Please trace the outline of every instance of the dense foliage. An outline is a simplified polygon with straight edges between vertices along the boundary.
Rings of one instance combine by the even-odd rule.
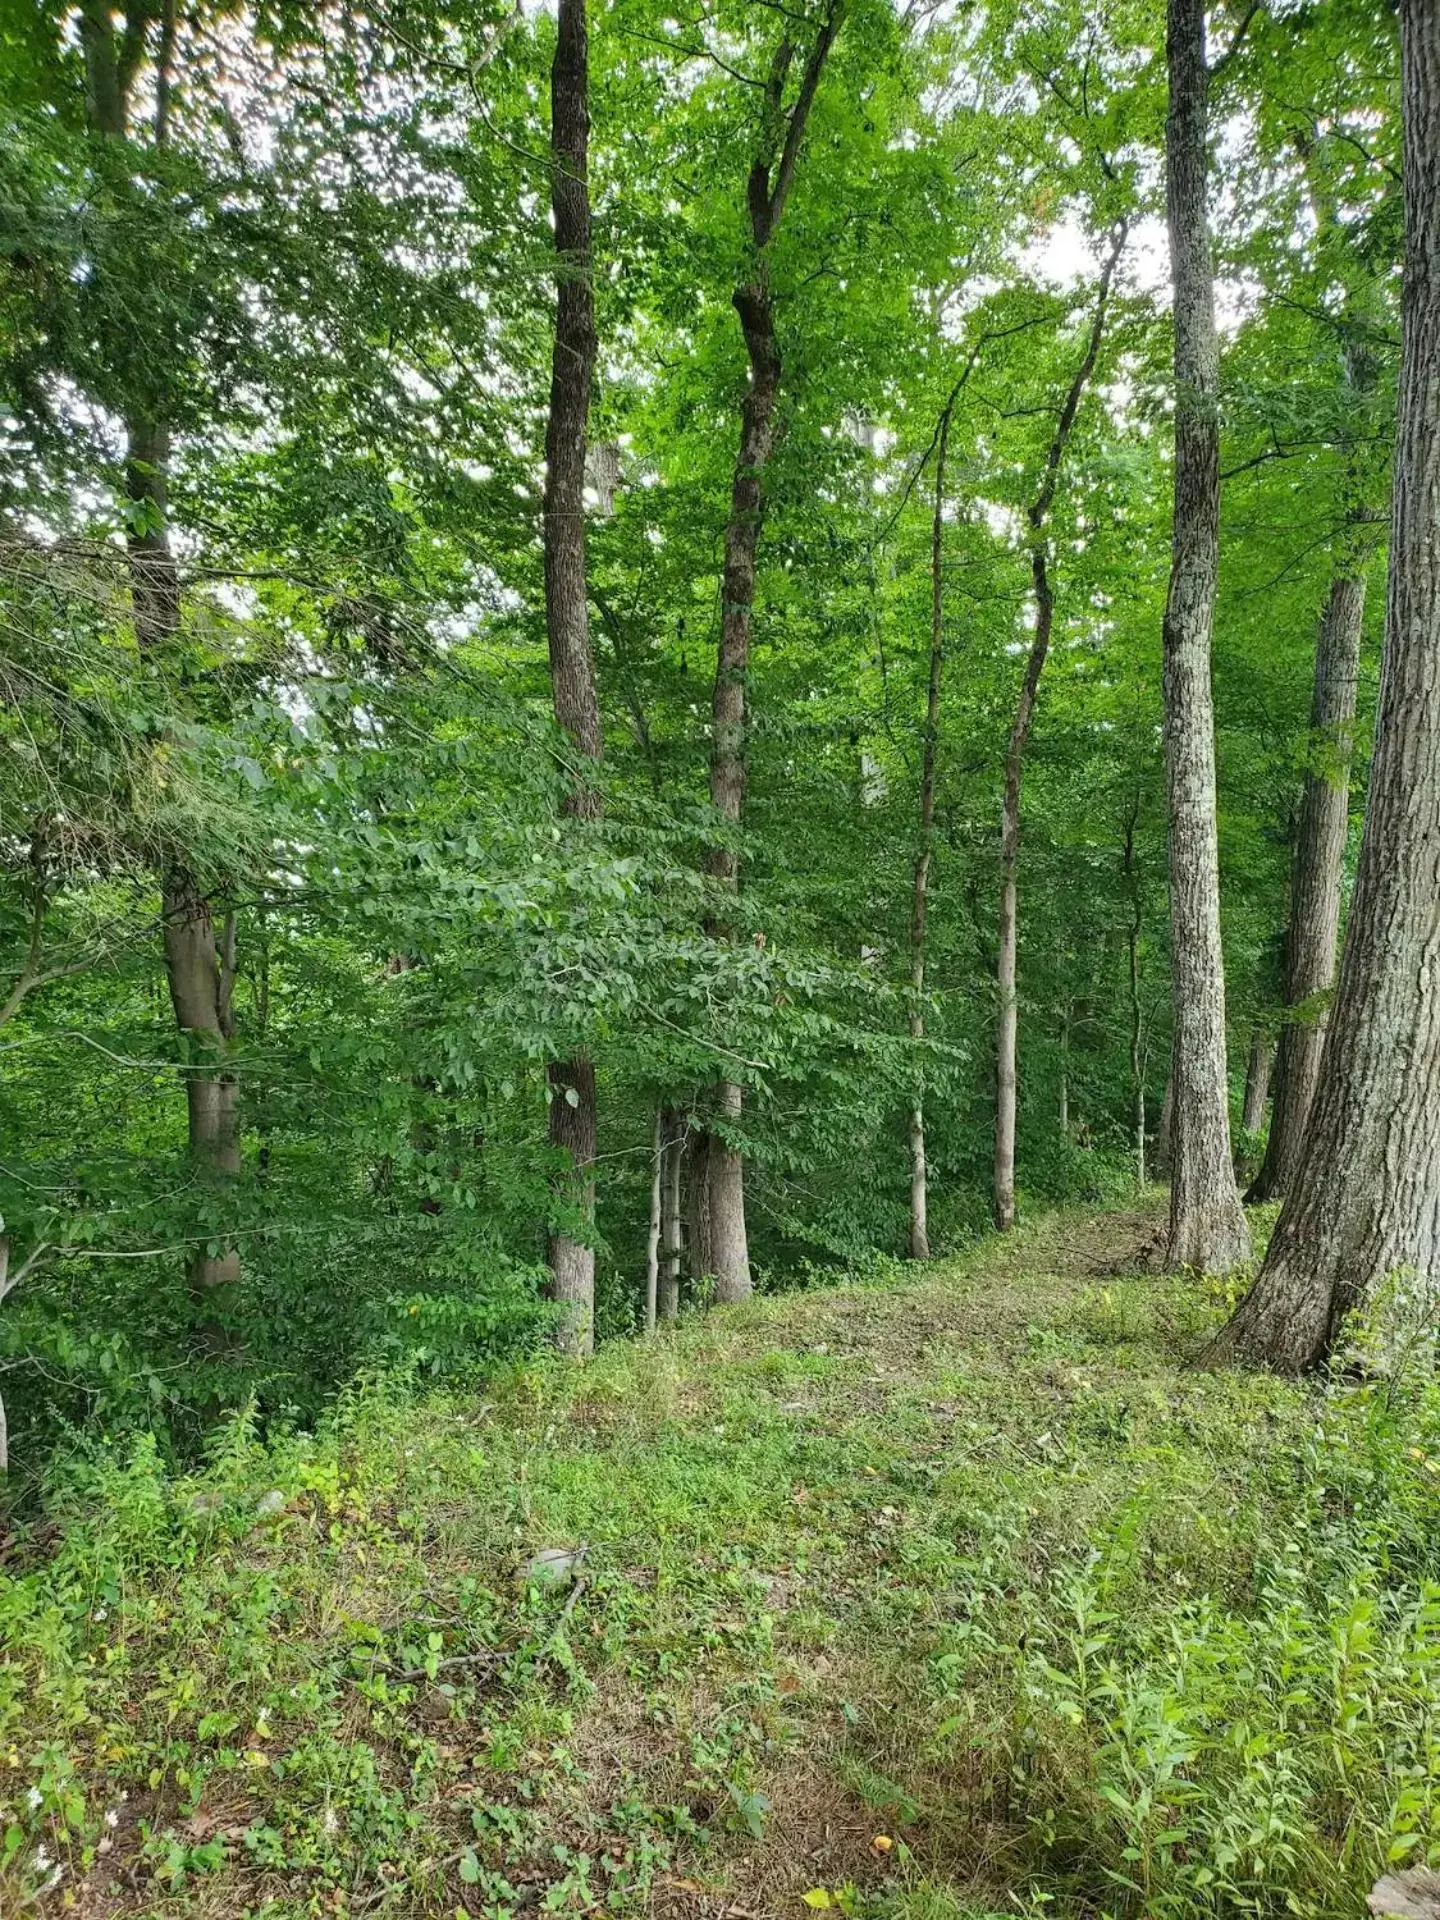
[[[747,365],[730,295],[745,270],[745,176],[786,9],[721,3],[692,18],[632,0],[592,9],[590,179],[599,355],[590,424],[589,602],[604,727],[603,824],[563,813],[574,752],[549,715],[539,520],[553,300],[545,98],[554,22],[488,7],[58,6],[28,0],[0,31],[0,1217],[10,1265],[0,1333],[14,1464],[23,1477],[88,1430],[139,1430],[184,1457],[223,1407],[307,1421],[360,1369],[395,1365],[460,1380],[540,1340],[547,1230],[594,1237],[602,1335],[638,1321],[656,1108],[694,1113],[717,1077],[743,1083],[752,1263],[767,1288],[905,1250],[908,1114],[923,1077],[935,1250],[963,1242],[986,1218],[994,1080],[996,857],[1003,759],[1032,620],[1030,511],[1094,317],[1101,262],[1123,228],[1114,294],[1047,511],[1056,629],[1027,751],[1019,898],[1021,1200],[1116,1193],[1135,1177],[1135,1093],[1154,1147],[1170,1043],[1159,637],[1169,544],[1168,331],[1162,237],[1163,9],[1147,0],[927,10],[854,0],[824,70],[769,270],[785,371],[758,561],[741,887],[729,941],[710,939],[705,850],[728,833],[705,797],[720,555]],[[1357,0],[1222,18],[1216,78],[1226,491],[1216,682],[1226,956],[1237,1120],[1246,1052],[1270,1046],[1278,1015],[1289,840],[1305,767],[1315,622],[1341,566],[1382,568],[1400,253],[1394,24]],[[592,1058],[601,1115],[596,1215],[571,1217],[546,1136],[547,1062]],[[943,643],[923,1037],[914,1037],[909,937],[935,566]],[[172,1016],[161,932],[182,880],[209,916],[224,1017],[205,1041]],[[239,1145],[224,1178],[187,1152],[186,1079],[237,1087]],[[163,537],[174,551],[179,613],[157,645],[127,560]],[[199,1249],[242,1275],[203,1296],[185,1282]],[[1370,595],[1359,732],[1363,743],[1381,594]]]

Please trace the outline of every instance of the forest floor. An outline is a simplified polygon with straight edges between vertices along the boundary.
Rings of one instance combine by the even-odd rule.
[[[1218,1287],[1144,1272],[1161,1201],[1121,1212],[1054,1214],[911,1278],[760,1299],[603,1352],[587,1370],[549,1364],[509,1376],[486,1399],[357,1393],[323,1435],[258,1442],[237,1424],[203,1476],[176,1483],[142,1449],[57,1517],[45,1564],[0,1580],[0,1910],[87,1916],[503,1915],[532,1909],[746,1920],[824,1909],[927,1920],[1005,1911],[1354,1914],[1377,1867],[1440,1848],[1440,1588],[1429,1587],[1440,1529],[1440,1414],[1432,1389],[1304,1388],[1190,1365],[1224,1303]],[[530,1556],[583,1549],[576,1578],[526,1578]]]

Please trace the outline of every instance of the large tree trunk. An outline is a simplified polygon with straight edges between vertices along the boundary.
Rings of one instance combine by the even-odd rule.
[[[1169,811],[1174,1023],[1175,1135],[1167,1257],[1170,1265],[1224,1273],[1249,1257],[1249,1235],[1233,1172],[1230,1140],[1217,838],[1215,757],[1210,655],[1219,548],[1219,372],[1208,217],[1208,91],[1203,0],[1169,0],[1167,46],[1170,86],[1167,128],[1167,201],[1175,328],[1175,486],[1172,567],[1164,624],[1165,733]]]
[[[758,544],[764,512],[763,476],[773,447],[782,367],[768,282],[770,244],[780,223],[793,180],[806,123],[840,19],[842,0],[832,0],[808,56],[796,100],[787,112],[783,94],[795,51],[791,42],[782,39],[766,86],[760,145],[748,176],[747,199],[753,245],[752,275],[733,294],[750,368],[724,541],[721,630],[713,702],[710,793],[715,812],[734,830],[743,820],[746,779],[746,698]],[[715,1121],[699,1157],[709,1185],[705,1245],[692,1244],[692,1258],[706,1261],[698,1276],[712,1278],[717,1303],[743,1301],[752,1292],[746,1223],[743,1157],[731,1134],[743,1115],[743,1091],[738,1083],[722,1078],[712,1091]],[[723,892],[735,893],[739,883],[739,850],[732,839],[712,848],[707,868]],[[731,935],[722,915],[716,915],[709,930],[720,939]]]
[[[920,791],[920,837],[913,877],[910,929],[911,995],[908,1032],[916,1044],[915,1094],[910,1116],[909,1137],[911,1167],[909,1257],[920,1261],[931,1257],[928,1230],[928,1173],[925,1142],[924,1077],[917,1044],[924,1039],[924,995],[926,971],[926,922],[929,876],[933,854],[936,769],[943,655],[943,514],[946,457],[954,397],[953,393],[940,419],[936,444],[936,468],[931,548],[931,618],[926,713],[924,728]]]
[[[558,292],[546,450],[544,513],[544,581],[552,693],[555,716],[576,751],[564,812],[588,821],[600,816],[601,800],[596,774],[601,752],[600,714],[588,624],[584,505],[586,431],[596,342],[593,307],[588,179],[588,51],[586,0],[560,0],[556,48],[552,68],[552,191]],[[550,1143],[564,1155],[561,1202],[583,1222],[577,1232],[561,1225],[550,1234],[551,1297],[563,1308],[555,1337],[562,1350],[583,1356],[593,1349],[594,1253],[589,1237],[594,1207],[593,1171],[597,1128],[595,1074],[588,1059],[577,1058],[550,1066]]]
[[[1293,1184],[1319,1073],[1338,943],[1344,850],[1348,828],[1349,784],[1365,592],[1365,577],[1333,580],[1317,634],[1311,721],[1311,752],[1295,840],[1285,958],[1284,1013],[1274,1071],[1274,1106],[1265,1159],[1247,1197],[1256,1202],[1285,1195]]]
[[[997,1018],[996,1107],[992,1194],[995,1225],[1007,1232],[1015,1221],[1015,1149],[1017,1102],[1018,1002],[1017,995],[1018,927],[1018,865],[1020,845],[1022,764],[1053,627],[1054,597],[1049,571],[1046,529],[1064,452],[1100,349],[1113,277],[1128,234],[1123,221],[1115,232],[1100,278],[1096,308],[1082,359],[1066,395],[1048,451],[1042,484],[1028,511],[1036,624],[1005,759],[1000,848],[1001,883],[997,959],[998,1014]]]
[[[1440,1258],[1440,1004],[1435,984],[1440,903],[1440,377],[1440,13],[1429,0],[1400,0],[1406,239],[1401,366],[1385,638],[1374,760],[1355,891],[1338,988],[1297,1173],[1259,1276],[1214,1348],[1291,1372],[1316,1364],[1332,1350],[1348,1310],[1390,1276],[1409,1275],[1433,1298]]]

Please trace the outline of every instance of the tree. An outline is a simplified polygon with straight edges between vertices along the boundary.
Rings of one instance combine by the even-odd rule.
[[[561,0],[552,73],[552,190],[558,290],[546,448],[546,482],[543,514],[545,599],[554,715],[578,756],[563,811],[578,820],[594,820],[602,808],[596,773],[602,746],[600,712],[588,625],[584,499],[587,427],[596,342],[592,288],[588,167],[588,38],[585,0]],[[593,1348],[594,1270],[593,1228],[597,1107],[594,1065],[588,1058],[578,1057],[548,1066],[550,1143],[569,1161],[562,1199],[580,1220],[579,1230],[557,1225],[548,1238],[552,1296],[562,1310],[556,1341],[567,1352],[585,1355]]]
[[[1369,798],[1341,975],[1297,1173],[1256,1282],[1212,1348],[1217,1358],[1239,1357],[1292,1372],[1316,1365],[1333,1349],[1349,1311],[1389,1279],[1408,1276],[1432,1286],[1440,1250],[1440,1167],[1432,1148],[1440,1120],[1440,1012],[1430,983],[1432,930],[1440,913],[1440,880],[1433,851],[1440,838],[1440,16],[1421,0],[1402,0],[1400,15],[1406,233],[1401,362],[1384,654]]]
[[[1248,1257],[1249,1237],[1233,1174],[1230,1144],[1210,649],[1219,553],[1219,367],[1208,212],[1208,81],[1202,0],[1168,0],[1167,55],[1170,89],[1166,136],[1168,225],[1174,310],[1175,448],[1172,568],[1164,624],[1165,739],[1169,798],[1173,997],[1174,1140],[1167,1258],[1171,1265],[1226,1272]]]
[[[712,713],[710,797],[718,816],[734,831],[744,819],[746,700],[757,551],[764,509],[764,474],[774,441],[782,365],[769,280],[770,250],[789,199],[808,120],[830,50],[841,23],[843,0],[831,0],[813,37],[793,104],[784,106],[786,88],[797,50],[787,33],[778,44],[764,89],[759,143],[746,184],[752,253],[749,276],[733,293],[750,369],[724,539],[721,624]],[[697,1275],[714,1279],[717,1302],[743,1300],[751,1290],[742,1152],[722,1129],[740,1122],[744,1092],[738,1082],[727,1078],[715,1084],[713,1102],[720,1129],[706,1126],[696,1141],[696,1177],[704,1179],[707,1191],[692,1256]],[[722,895],[738,890],[740,852],[732,839],[714,846],[707,866]],[[709,923],[717,938],[729,937],[725,920],[717,914]]]
[[[998,1003],[995,1142],[992,1195],[995,1224],[1002,1233],[1014,1226],[1018,1018],[1016,979],[1018,948],[1018,872],[1021,826],[1021,784],[1024,753],[1033,720],[1039,683],[1050,650],[1055,603],[1047,544],[1047,526],[1064,455],[1086,387],[1093,374],[1103,338],[1113,279],[1128,235],[1128,220],[1122,218],[1115,228],[1101,272],[1096,304],[1082,357],[1065,395],[1045,457],[1042,482],[1027,511],[1036,625],[1006,750],[1000,845],[1001,882],[997,958]]]

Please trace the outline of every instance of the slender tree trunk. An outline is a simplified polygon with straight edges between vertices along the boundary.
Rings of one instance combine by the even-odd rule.
[[[597,773],[601,752],[600,713],[588,623],[584,505],[586,434],[596,342],[593,305],[588,177],[588,48],[586,0],[560,0],[551,83],[552,125],[552,200],[556,254],[557,306],[547,436],[544,511],[544,582],[554,715],[575,749],[575,764],[563,811],[575,818],[594,821],[602,813]],[[589,1059],[577,1057],[548,1068],[550,1143],[563,1155],[562,1206],[582,1223],[578,1232],[562,1224],[549,1235],[550,1295],[563,1308],[555,1337],[562,1350],[583,1356],[593,1349],[594,1253],[592,1244],[597,1116],[595,1072]]]
[[[705,1127],[695,1127],[689,1132],[684,1152],[689,1218],[689,1250],[688,1269],[692,1285],[698,1288],[714,1274],[710,1208],[712,1187],[709,1170],[709,1153],[714,1136]]]
[[[210,904],[195,876],[187,849],[173,848],[160,874],[163,948],[171,1001],[185,1054],[188,1156],[205,1197],[197,1237],[187,1264],[188,1280],[198,1296],[240,1279],[239,1253],[224,1237],[222,1222],[203,1216],[221,1211],[220,1192],[240,1172],[239,1083],[227,1060],[233,1035],[231,992],[234,976],[235,926],[231,916],[217,945]],[[125,491],[131,507],[127,549],[135,637],[139,654],[160,660],[174,651],[181,632],[180,578],[171,544],[168,496],[171,437],[153,404],[133,406],[126,419]],[[109,141],[127,137],[131,91],[144,44],[126,29],[117,34],[113,12],[95,0],[83,0],[78,23],[85,68],[87,117],[91,132]],[[153,135],[157,149],[166,146],[174,48],[174,9],[167,3],[159,12],[161,36],[156,65]]]
[[[1257,1281],[1216,1343],[1215,1352],[1295,1372],[1318,1363],[1332,1350],[1349,1310],[1392,1276],[1408,1276],[1425,1291],[1433,1307],[1440,1257],[1440,1000],[1434,986],[1440,955],[1440,429],[1440,14],[1428,0],[1400,0],[1406,238],[1401,363],[1384,655],[1368,805],[1341,974],[1299,1165]]]
[[[1096,307],[1082,361],[1070,385],[1047,454],[1044,479],[1029,512],[1032,582],[1036,614],[1035,630],[1005,758],[1000,850],[1001,881],[997,959],[998,1011],[996,1069],[996,1112],[993,1171],[993,1212],[997,1229],[1008,1232],[1015,1222],[1015,1147],[1017,1102],[1018,1001],[1017,996],[1018,924],[1018,866],[1020,845],[1022,763],[1053,628],[1054,596],[1049,574],[1046,528],[1058,479],[1060,463],[1100,349],[1113,277],[1127,238],[1127,225],[1118,225],[1101,274]]]
[[[650,1204],[647,1234],[644,1321],[646,1334],[654,1333],[657,1321],[663,1204],[664,1166],[666,1147],[663,1110],[657,1107],[652,1128]]]
[[[663,1254],[658,1303],[658,1318],[671,1323],[678,1318],[682,1243],[681,1176],[687,1126],[684,1116],[671,1109],[666,1109],[661,1120],[665,1144],[662,1193],[662,1248]]]
[[[1242,1131],[1251,1134],[1258,1133],[1263,1125],[1269,1093],[1272,1059],[1271,1045],[1267,1035],[1257,1029],[1252,1035],[1248,1053],[1242,1115]]]
[[[1348,828],[1349,783],[1365,593],[1364,576],[1333,580],[1318,628],[1311,716],[1311,752],[1295,840],[1285,958],[1285,1018],[1280,1030],[1274,1073],[1274,1106],[1265,1159],[1247,1197],[1258,1202],[1287,1194],[1293,1182],[1319,1073],[1338,943],[1344,851]]]
[[[936,447],[936,470],[931,548],[931,623],[926,714],[924,727],[920,792],[920,840],[913,876],[910,933],[911,971],[910,1037],[917,1043],[924,1039],[924,996],[926,972],[926,923],[929,875],[933,857],[936,769],[943,658],[943,519],[945,468],[954,397],[953,393],[939,424]],[[911,1166],[909,1256],[921,1261],[930,1257],[928,1230],[928,1175],[925,1140],[924,1077],[917,1044],[915,1069],[916,1087],[910,1118],[910,1160]]]
[[[1167,201],[1175,328],[1175,488],[1172,566],[1164,624],[1165,732],[1170,825],[1170,876],[1174,1018],[1175,1136],[1167,1258],[1170,1266],[1227,1272],[1249,1257],[1249,1234],[1234,1178],[1230,1141],[1217,836],[1214,731],[1209,659],[1219,551],[1219,371],[1208,216],[1208,116],[1204,0],[1169,0],[1167,46],[1170,86],[1167,128]]]
[[[748,177],[747,198],[753,246],[752,274],[733,294],[750,368],[724,541],[721,630],[713,702],[710,784],[711,804],[731,831],[743,821],[746,780],[746,700],[757,553],[764,511],[763,477],[774,443],[782,366],[768,281],[770,244],[780,224],[791,187],[808,116],[841,18],[841,0],[832,0],[808,56],[796,100],[787,112],[782,103],[795,48],[788,38],[780,43],[766,87],[760,145]],[[713,1126],[701,1156],[709,1189],[704,1242],[692,1242],[692,1259],[706,1260],[700,1276],[713,1278],[717,1303],[743,1301],[751,1292],[742,1154],[733,1137],[744,1111],[741,1085],[721,1078],[713,1091]],[[707,868],[722,894],[739,891],[739,852],[731,839],[712,848]],[[722,914],[709,923],[715,938],[732,937]]]

